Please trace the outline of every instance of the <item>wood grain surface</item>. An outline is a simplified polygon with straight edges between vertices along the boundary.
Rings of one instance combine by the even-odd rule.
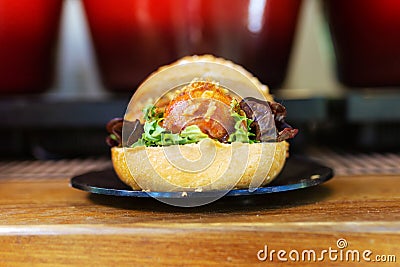
[[[250,266],[254,265],[269,266],[286,264],[302,266],[400,266],[400,175],[381,176],[359,176],[335,177],[324,185],[296,191],[248,197],[224,198],[208,205],[195,208],[182,208],[169,206],[153,199],[128,198],[93,195],[69,187],[69,177],[36,181],[10,180],[4,179],[0,180],[0,266],[194,266]],[[361,253],[371,249],[370,262],[362,258],[358,261],[351,258],[346,262],[345,254],[356,250]],[[319,261],[322,250],[337,250],[338,259],[334,260],[323,254],[323,261]],[[278,250],[286,251],[287,262],[277,259]],[[291,251],[298,251],[300,255],[298,261],[288,258]],[[337,243],[340,238],[347,242],[347,248],[338,249]],[[264,249],[268,247],[268,258],[263,262],[256,255],[265,256]],[[315,260],[307,254],[310,250],[317,252]],[[384,258],[388,262],[378,262],[374,260]],[[269,252],[276,251],[271,260]],[[305,251],[305,259],[301,260],[301,254]]]

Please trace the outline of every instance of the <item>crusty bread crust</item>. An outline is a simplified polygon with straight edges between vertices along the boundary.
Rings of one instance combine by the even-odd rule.
[[[283,168],[288,152],[288,143],[285,141],[277,143],[258,143],[252,144],[240,143],[224,144],[208,139],[196,144],[180,145],[164,147],[147,147],[125,148],[114,147],[111,149],[114,168],[120,179],[135,190],[160,191],[194,191],[227,190],[235,188],[253,188],[264,186],[274,180]]]
[[[117,175],[120,179],[122,181],[133,189],[136,190],[141,190],[141,189],[131,174],[126,162],[124,151],[124,149],[120,147],[112,147],[111,150],[111,157],[114,170]]]

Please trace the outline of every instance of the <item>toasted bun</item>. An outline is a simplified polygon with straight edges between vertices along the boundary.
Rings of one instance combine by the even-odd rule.
[[[234,188],[252,188],[264,186],[274,180],[283,168],[288,153],[288,143],[285,141],[277,143],[258,143],[252,144],[240,143],[224,144],[206,139],[197,144],[180,145],[164,147],[144,147],[128,148],[112,147],[112,160],[116,173],[122,181],[136,190],[163,191],[177,191],[186,190],[190,191],[227,190]]]

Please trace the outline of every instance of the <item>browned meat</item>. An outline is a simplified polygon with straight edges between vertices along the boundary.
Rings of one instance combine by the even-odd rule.
[[[235,120],[232,118],[230,105],[232,98],[222,90],[216,84],[202,81],[191,84],[191,88],[185,90],[172,100],[166,108],[164,115],[163,127],[174,133],[179,133],[186,127],[192,125],[197,125],[201,131],[213,138],[222,142],[226,141],[230,133],[234,131]]]

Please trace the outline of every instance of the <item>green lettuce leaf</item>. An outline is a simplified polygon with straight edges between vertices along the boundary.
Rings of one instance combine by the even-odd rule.
[[[203,133],[197,125],[192,125],[187,127],[180,133],[172,133],[161,126],[163,115],[162,113],[157,113],[155,106],[149,105],[143,110],[145,122],[144,127],[144,132],[141,138],[132,145],[132,147],[143,146],[158,146],[181,145],[193,143],[196,143],[203,139],[209,138],[207,134]],[[252,143],[256,142],[252,137],[256,136],[251,132],[250,125],[254,120],[249,119],[244,115],[239,115],[240,107],[236,100],[233,100],[231,104],[231,115],[235,121],[235,132],[229,136],[228,142],[235,142]]]
[[[160,125],[163,119],[161,118],[154,119],[154,118],[149,121],[146,121],[144,125],[144,132],[139,140],[132,145],[132,147],[143,146],[159,146],[180,145],[192,143],[196,143],[205,138],[209,138],[208,135],[203,133],[197,125],[192,125],[187,127],[180,133],[172,133],[168,131]]]
[[[231,103],[231,116],[234,118],[235,122],[235,132],[229,135],[228,142],[235,142],[250,143],[254,143],[257,141],[251,138],[255,136],[255,134],[251,132],[251,128],[250,126],[253,121],[253,120],[246,117],[246,115],[241,115],[237,112],[241,109],[240,108],[238,103],[234,98]]]

